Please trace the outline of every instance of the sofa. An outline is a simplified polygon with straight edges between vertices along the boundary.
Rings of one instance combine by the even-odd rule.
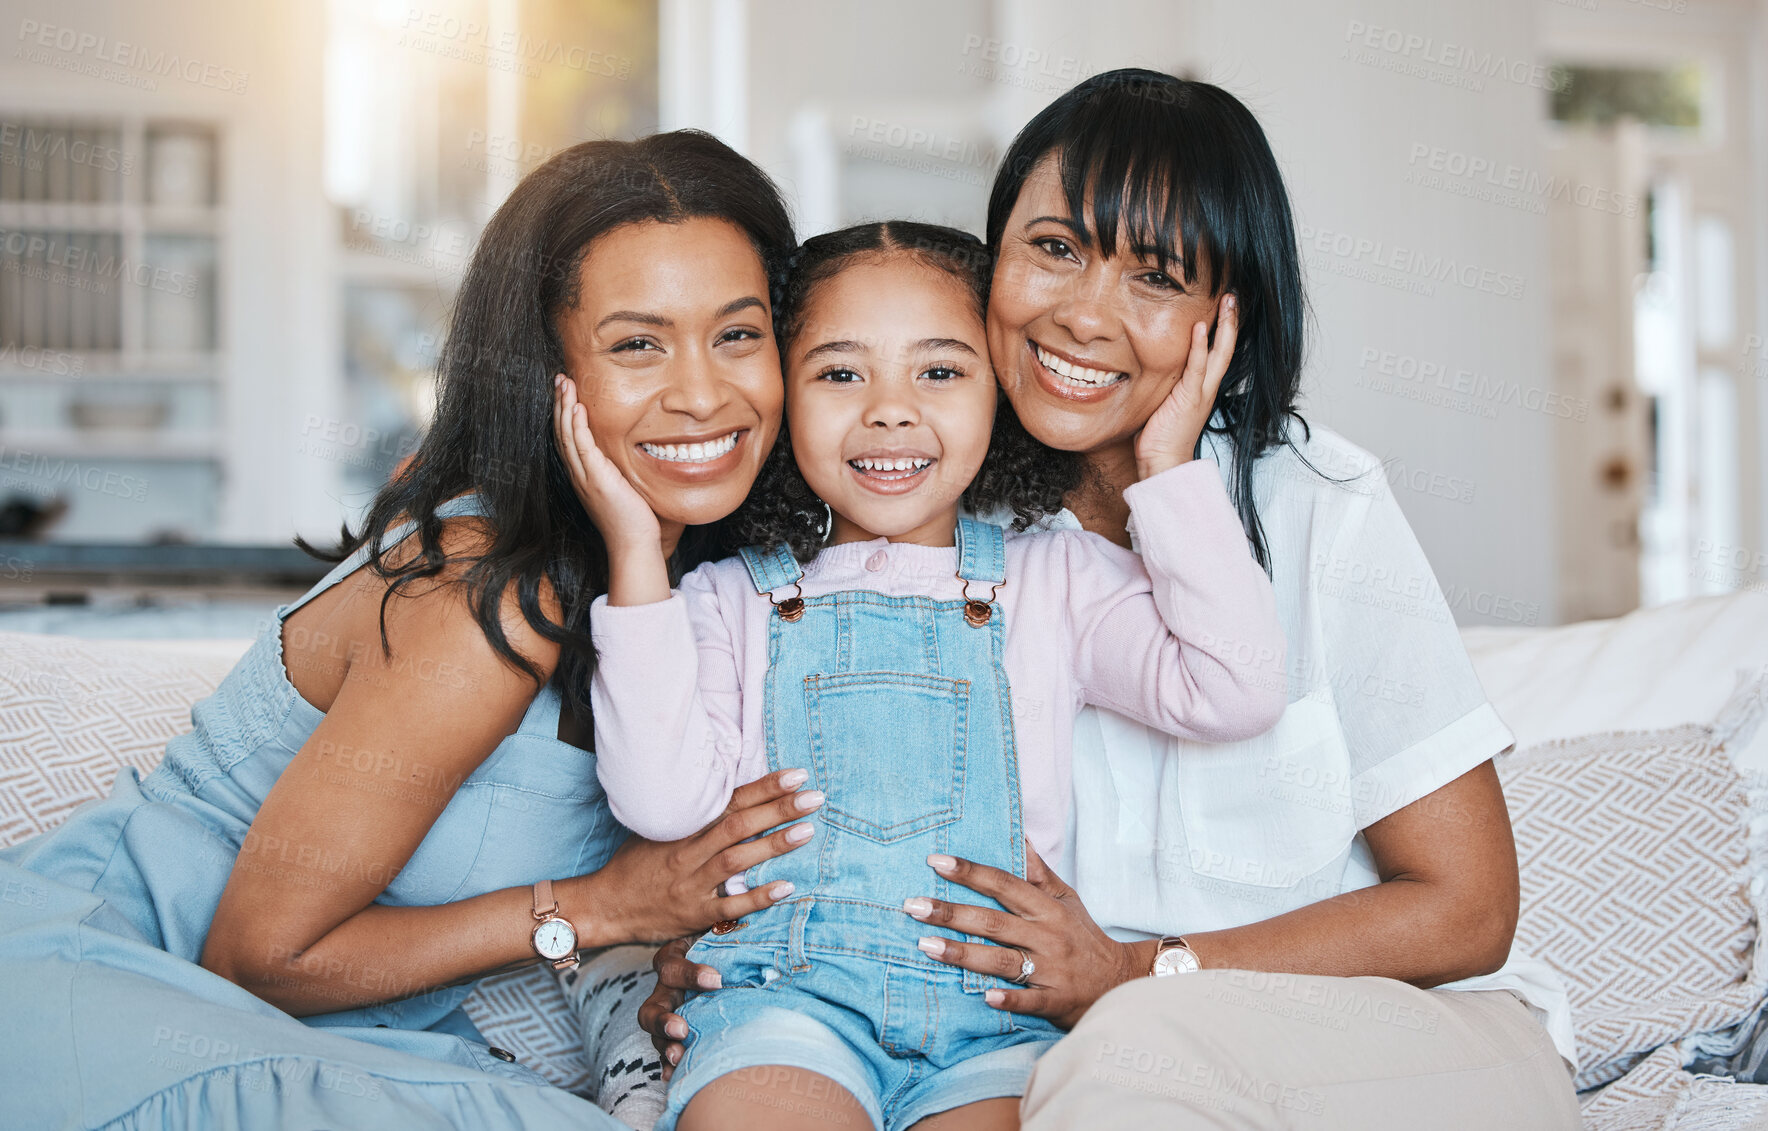
[[[1759,946],[1768,882],[1768,593],[1745,591],[1642,610],[1621,618],[1547,628],[1466,628],[1462,636],[1488,694],[1518,739],[1499,762],[1518,843],[1524,891],[1518,942],[1560,970],[1573,999],[1581,1063],[1578,1080],[1586,1126],[1604,1131],[1768,1127],[1768,1082],[1767,1064],[1768,946]],[[124,641],[0,632],[0,846],[54,827],[78,804],[103,795],[121,766],[151,770],[169,738],[189,726],[189,707],[221,679],[248,641]],[[487,1038],[569,1090],[594,1097],[598,1082],[583,1046],[583,1031],[552,974],[537,967],[482,982],[466,1008]]]

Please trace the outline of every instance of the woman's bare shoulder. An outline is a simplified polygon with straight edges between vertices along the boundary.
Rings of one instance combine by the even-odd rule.
[[[467,684],[489,690],[506,684],[511,665],[490,642],[475,608],[470,570],[492,547],[493,531],[486,519],[471,516],[446,519],[437,547],[444,562],[437,573],[401,583],[372,569],[359,569],[344,582],[368,600],[356,604],[373,615],[359,620],[358,627],[370,631],[377,643],[384,623],[387,652],[420,654],[457,668]],[[541,635],[521,612],[516,585],[511,580],[499,598],[496,622],[511,648],[535,667],[542,683],[550,677],[559,660],[560,646]],[[409,538],[388,549],[383,562],[392,570],[409,564],[422,550],[416,538]],[[563,612],[550,583],[544,577],[539,584],[539,604],[543,615],[557,624]],[[524,678],[515,687],[525,684],[531,696],[535,685]]]

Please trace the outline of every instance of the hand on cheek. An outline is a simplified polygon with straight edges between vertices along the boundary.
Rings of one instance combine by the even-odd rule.
[[[1199,320],[1192,326],[1187,361],[1180,378],[1137,435],[1135,446],[1138,479],[1145,479],[1191,460],[1204,428],[1214,408],[1220,386],[1233,355],[1237,334],[1237,301],[1231,293],[1222,299],[1213,346],[1210,342],[1208,323]]]
[[[607,544],[610,562],[609,604],[616,605],[650,604],[670,596],[666,556],[662,548],[661,524],[651,507],[598,446],[589,428],[587,410],[577,401],[575,383],[561,374],[555,378],[554,428],[556,444],[570,476],[573,489]]]

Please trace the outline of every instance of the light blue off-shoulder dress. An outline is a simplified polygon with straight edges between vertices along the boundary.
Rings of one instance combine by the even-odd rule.
[[[437,1128],[620,1128],[594,1105],[551,1086],[536,1072],[493,1055],[460,1007],[471,986],[438,990],[376,1006],[297,1019],[197,965],[213,915],[248,828],[270,788],[324,716],[291,686],[282,662],[281,625],[286,616],[363,564],[361,552],[339,565],[296,604],[284,607],[213,694],[192,709],[193,731],[169,742],[164,762],[144,779],[125,769],[108,798],[79,808],[64,825],[0,854],[0,1128],[271,1128],[394,1131]],[[377,901],[389,905],[437,905],[504,888],[600,869],[626,834],[607,809],[591,755],[557,738],[560,699],[549,686],[536,697],[519,726],[461,786],[407,864],[394,875]],[[288,846],[321,874],[358,865],[319,846]],[[395,987],[370,963],[334,975],[355,985]],[[445,506],[443,516],[479,513],[470,495]]]

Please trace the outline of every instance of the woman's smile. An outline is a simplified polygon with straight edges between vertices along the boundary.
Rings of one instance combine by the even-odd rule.
[[[745,458],[745,445],[752,443],[752,429],[738,428],[700,438],[678,438],[667,440],[638,442],[635,446],[657,473],[681,482],[697,482],[719,478],[742,464]]]
[[[1113,387],[1128,381],[1129,373],[1101,367],[1070,355],[1061,354],[1028,337],[1028,344],[1034,364],[1032,368],[1040,383],[1057,396],[1078,400],[1097,400],[1109,395]]]

